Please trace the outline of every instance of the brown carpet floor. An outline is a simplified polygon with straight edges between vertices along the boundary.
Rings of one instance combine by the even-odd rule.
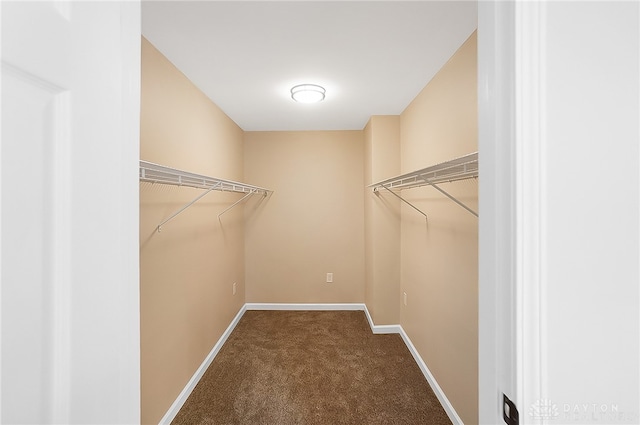
[[[452,424],[399,335],[373,335],[363,311],[246,311],[242,318],[172,423],[176,425],[250,424],[270,425],[309,424],[403,424]]]

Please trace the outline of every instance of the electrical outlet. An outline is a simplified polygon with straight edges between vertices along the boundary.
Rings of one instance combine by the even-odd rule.
[[[407,293],[405,292],[403,292],[403,300],[404,306],[407,306]]]
[[[328,283],[332,283],[333,281],[333,273],[327,273],[326,276],[326,282]]]
[[[235,281],[232,286],[232,294],[235,295],[236,295],[237,289],[237,284]]]

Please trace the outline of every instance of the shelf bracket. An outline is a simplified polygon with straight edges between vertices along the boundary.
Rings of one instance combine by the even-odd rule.
[[[157,227],[157,231],[161,233],[161,227],[181,213],[196,202],[209,193],[213,190],[217,188],[221,185],[220,181],[209,188],[202,194],[176,212],[166,219],[160,223]]]
[[[459,205],[463,208],[468,211],[472,214],[477,217],[479,217],[478,213],[473,210],[457,199],[435,184],[430,182],[429,180],[422,175],[419,176],[426,182],[426,183],[442,193],[454,202]]]
[[[422,211],[414,205],[408,201],[401,197],[401,196],[394,192],[385,185],[381,184],[380,186],[384,188],[392,194],[421,214],[428,220],[427,214]],[[376,192],[378,191],[377,189],[379,188],[375,188],[374,191]]]
[[[254,190],[252,190],[240,199],[235,202],[223,211],[222,212],[218,214],[218,219],[220,219],[220,217],[228,211],[230,210],[243,201],[248,197],[252,195],[257,192]]]

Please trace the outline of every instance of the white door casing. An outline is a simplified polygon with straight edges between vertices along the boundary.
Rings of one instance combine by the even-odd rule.
[[[515,146],[513,142],[515,134],[514,105],[515,71],[515,2],[487,2],[478,3],[478,52],[479,168],[481,178],[479,182],[479,368],[479,423],[489,425],[503,423],[501,402],[503,393],[517,403],[517,386],[515,341],[517,335],[515,302],[516,258],[515,254],[516,234],[516,189]]]
[[[0,298],[0,422],[5,423],[131,423],[139,421],[139,335],[137,223],[138,217],[137,187],[140,21],[138,2],[87,3],[58,1],[54,2],[2,2],[2,143],[0,151]]]

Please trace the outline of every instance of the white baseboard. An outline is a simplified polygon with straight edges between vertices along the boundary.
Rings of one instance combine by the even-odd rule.
[[[234,329],[246,310],[246,305],[244,305],[239,311],[198,369],[196,371],[180,394],[166,413],[159,423],[159,425],[169,425],[173,420],[186,401],[189,396],[208,368]]]
[[[325,303],[327,304],[319,303],[246,303],[245,306],[246,310],[280,310],[303,311],[338,311],[342,310],[355,311],[363,310],[366,308],[364,304],[354,303]]]
[[[371,316],[365,303],[364,308],[364,312],[369,323],[372,333],[377,334],[392,334],[401,332],[401,325],[375,325]]]
[[[443,407],[449,418],[454,425],[464,425],[457,413],[441,388],[423,360],[408,336],[400,326],[400,334],[405,343],[435,394]]]
[[[396,333],[400,335],[447,414],[454,425],[464,425],[462,421],[424,362],[408,336],[400,325],[375,325],[365,304],[353,303],[335,303],[331,304],[311,303],[301,303],[297,304],[285,303],[246,303],[240,310],[183,390],[159,423],[159,425],[169,425],[185,402],[245,312],[249,310],[278,310],[301,311],[364,311],[373,334],[389,334]]]

